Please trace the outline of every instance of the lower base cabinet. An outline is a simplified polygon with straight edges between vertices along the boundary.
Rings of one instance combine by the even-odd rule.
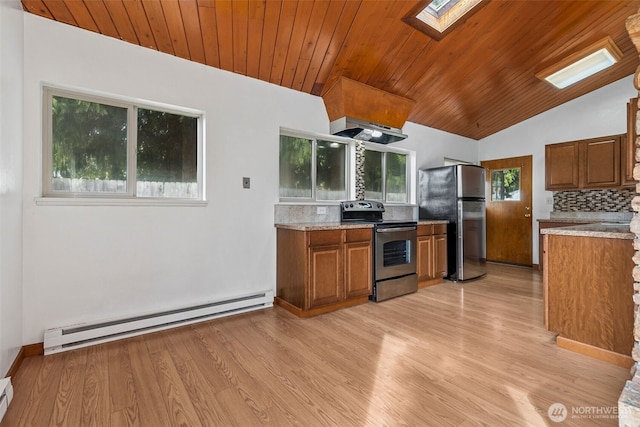
[[[548,330],[559,334],[558,345],[569,342],[577,351],[628,367],[632,365],[633,361],[630,356],[634,345],[634,285],[633,274],[634,264],[632,259],[634,254],[632,240],[612,238],[589,237],[556,235],[544,235],[545,257],[545,265],[543,275],[543,295],[545,310],[545,324]]]
[[[302,318],[365,302],[372,291],[372,228],[363,228],[302,231],[283,228],[277,228],[277,294],[274,302]]]
[[[446,224],[423,224],[418,226],[417,249],[417,271],[419,287],[422,287],[440,283],[447,274],[447,249]]]

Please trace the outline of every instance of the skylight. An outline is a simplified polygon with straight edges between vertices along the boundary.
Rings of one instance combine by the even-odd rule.
[[[422,32],[437,40],[441,39],[457,25],[463,22],[463,17],[467,18],[489,2],[485,0],[433,0],[426,5],[426,8],[422,2],[419,9],[413,10],[402,20]]]
[[[457,0],[432,0],[428,5],[426,9],[428,9],[434,12],[437,14],[439,13],[441,9],[449,4],[453,4],[457,3]]]

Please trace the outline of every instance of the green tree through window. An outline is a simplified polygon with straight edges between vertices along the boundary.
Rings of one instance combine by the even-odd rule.
[[[491,199],[495,201],[506,200],[520,200],[520,169],[518,168],[511,169],[493,170],[491,172]]]
[[[182,114],[177,111],[148,109],[126,101],[73,93],[45,87],[47,116],[43,152],[47,158],[43,159],[43,193],[47,196],[114,196],[169,198],[191,199],[202,197],[201,173],[198,157],[201,151],[200,121],[202,116],[195,113]]]
[[[86,101],[54,96],[52,103],[52,127],[53,139],[52,174],[56,177],[81,179],[126,180],[127,174],[127,109],[123,108]]]

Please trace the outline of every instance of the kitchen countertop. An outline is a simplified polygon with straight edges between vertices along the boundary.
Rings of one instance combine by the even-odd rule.
[[[373,228],[374,224],[368,223],[351,223],[345,224],[337,222],[328,222],[324,223],[293,223],[275,224],[276,228],[293,230],[300,231],[309,231],[332,230],[354,229],[359,228]]]
[[[629,223],[599,222],[601,223],[589,223],[572,226],[552,228],[548,228],[540,230],[540,234],[586,237],[594,237],[618,239],[627,239],[632,240],[635,238],[635,234],[631,233]]]
[[[333,230],[351,229],[360,228],[373,228],[375,224],[369,223],[350,223],[328,222],[323,223],[283,223],[275,224],[276,228],[286,229],[300,231],[310,231]],[[419,220],[418,225],[441,224],[446,224],[449,222],[445,220]]]
[[[569,223],[578,224],[582,223],[586,224],[593,223],[600,223],[604,221],[600,220],[580,219],[570,218],[552,218],[548,219],[538,219],[537,221],[540,223]]]

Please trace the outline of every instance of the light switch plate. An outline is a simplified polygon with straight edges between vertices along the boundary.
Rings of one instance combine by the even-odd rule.
[[[249,189],[250,187],[250,177],[243,177],[243,181],[242,181],[244,190],[245,189]]]
[[[317,209],[317,215],[326,215],[327,211],[327,207],[322,206],[318,206]]]

